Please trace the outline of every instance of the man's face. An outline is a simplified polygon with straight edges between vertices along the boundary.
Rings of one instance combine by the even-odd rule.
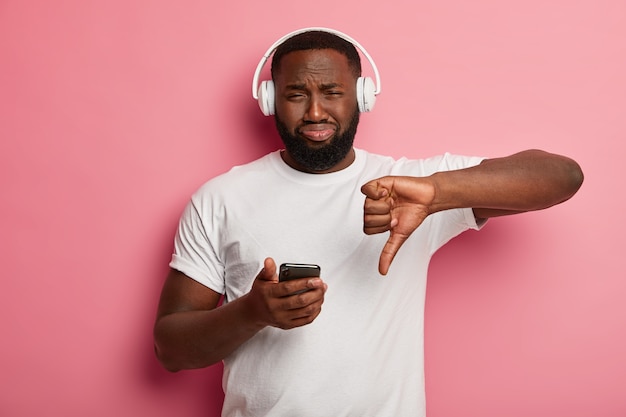
[[[337,51],[330,49],[291,52],[283,57],[274,79],[276,91],[276,123],[278,131],[285,145],[286,153],[283,157],[288,164],[296,169],[307,172],[321,173],[337,171],[350,165],[354,159],[352,146],[359,119],[359,114],[356,98],[356,78],[349,66],[347,58]]]

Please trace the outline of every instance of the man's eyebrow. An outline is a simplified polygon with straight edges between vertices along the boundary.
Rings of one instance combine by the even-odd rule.
[[[291,83],[293,84],[288,84],[286,85],[286,89],[293,90],[304,90],[306,89],[306,85],[303,83]]]
[[[343,87],[343,84],[337,83],[327,83],[323,84],[320,84],[319,87],[322,90],[326,90],[330,89],[339,88]]]
[[[318,85],[319,90],[327,90],[337,88],[342,88],[344,84],[332,82],[334,83],[323,83]],[[306,90],[306,87],[307,88],[305,83],[291,83],[293,84],[288,84],[286,85],[286,89],[291,90]]]

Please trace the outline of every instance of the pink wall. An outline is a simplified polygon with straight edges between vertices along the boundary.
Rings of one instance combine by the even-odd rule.
[[[262,117],[249,93],[253,69],[268,45],[288,31],[319,24],[345,31],[361,42],[375,58],[383,77],[383,89],[374,112],[363,117],[357,145],[378,152],[415,157],[446,151],[496,156],[535,146],[577,158],[586,172],[586,182],[576,198],[548,211],[495,220],[481,233],[466,233],[437,254],[433,264],[426,309],[426,362],[429,417],[569,416],[622,417],[626,414],[626,320],[623,242],[625,200],[621,185],[626,123],[626,6],[622,0],[580,0],[505,2],[499,0],[376,2],[321,0],[313,5],[281,0],[271,2],[229,1],[1,1],[0,5],[0,178],[2,190],[0,255],[5,271],[0,296],[0,414],[8,416],[58,415],[69,416],[218,416],[221,398],[219,368],[173,374],[161,370],[152,353],[151,327],[159,290],[166,272],[176,220],[190,193],[202,182],[234,164],[247,161],[279,146],[270,119]]]

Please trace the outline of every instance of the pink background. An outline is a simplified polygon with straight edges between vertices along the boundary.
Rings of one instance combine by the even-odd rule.
[[[202,182],[236,164],[248,161],[280,146],[271,119],[263,117],[250,96],[250,80],[261,54],[281,35],[304,26],[329,26],[350,34],[369,50],[382,72],[383,87],[374,112],[363,116],[357,146],[396,156],[422,157],[446,151],[495,157],[534,147],[569,155],[581,162],[587,182],[572,200],[551,210],[491,221],[482,233],[466,233],[437,254],[432,265],[426,311],[426,368],[429,417],[569,416],[622,417],[626,415],[626,309],[625,305],[623,157],[626,128],[626,3],[620,0],[433,1],[377,2],[321,0],[314,4],[300,2],[108,0],[22,1],[0,0],[0,177],[2,193],[0,255],[4,270],[0,296],[0,414],[4,416],[218,416],[221,402],[220,367],[170,374],[160,368],[153,355],[151,329],[159,291],[166,273],[177,219],[189,196]]]

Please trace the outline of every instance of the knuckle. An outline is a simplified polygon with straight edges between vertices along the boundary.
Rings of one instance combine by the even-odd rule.
[[[303,308],[303,313],[308,317],[309,317],[313,316],[316,312],[317,309],[316,306],[312,305],[308,305]]]
[[[296,299],[295,303],[298,307],[302,306],[306,306],[308,302],[308,294],[305,292],[299,294],[295,297]]]
[[[285,283],[285,287],[284,288],[287,294],[291,294],[295,293],[300,290],[298,282],[294,281],[289,281]]]

